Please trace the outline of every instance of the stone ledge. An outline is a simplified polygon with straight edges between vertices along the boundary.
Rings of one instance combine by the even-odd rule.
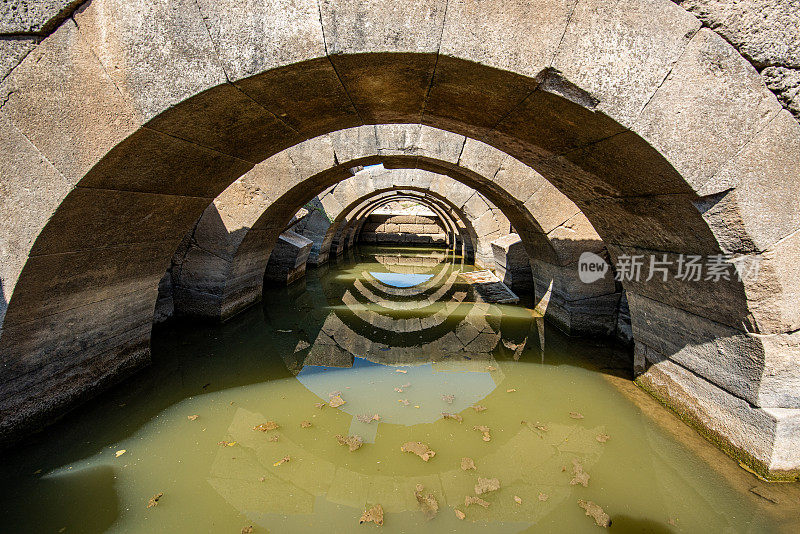
[[[672,361],[659,357],[657,353],[637,343],[637,358],[646,370],[635,379],[637,384],[671,410],[684,421],[742,465],[764,479],[778,481],[790,481],[800,478],[800,409],[758,408],[714,385]]]

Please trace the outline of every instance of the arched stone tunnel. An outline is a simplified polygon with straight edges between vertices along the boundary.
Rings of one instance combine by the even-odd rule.
[[[221,1],[132,3],[119,0],[94,0],[60,18],[0,82],[2,270],[0,436],[9,441],[145,365],[159,281],[190,231],[197,246],[187,249],[180,276],[198,282],[190,291],[198,313],[223,319],[260,298],[269,252],[298,209],[329,188],[344,212],[365,193],[346,192],[355,167],[381,164],[388,169],[417,169],[432,177],[425,188],[463,210],[470,199],[459,203],[436,186],[456,179],[501,212],[518,234],[530,258],[535,295],[550,290],[551,318],[569,328],[617,307],[620,295],[612,280],[581,284],[576,266],[581,253],[606,251],[612,264],[634,257],[657,257],[668,267],[662,277],[620,278],[629,302],[639,383],[730,453],[767,477],[794,477],[800,470],[800,316],[798,293],[800,127],[749,61],[726,40],[669,0],[613,4],[592,1],[481,2],[479,10],[470,2]],[[680,279],[674,275],[688,256],[759,265],[758,278]]]

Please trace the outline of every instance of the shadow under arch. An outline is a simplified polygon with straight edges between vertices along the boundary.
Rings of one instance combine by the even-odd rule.
[[[297,92],[298,84],[317,89],[331,85],[331,59],[319,57],[268,70],[240,80],[237,85],[255,101],[281,100],[297,127],[291,132],[249,112],[228,128],[214,128],[254,102],[243,101],[230,84],[221,84],[174,105],[119,142],[76,181],[77,185],[59,204],[37,237],[12,291],[0,341],[0,352],[8,370],[1,405],[0,433],[6,435],[25,425],[38,426],[44,414],[74,403],[148,361],[149,322],[157,284],[177,244],[212,197],[258,161],[305,138],[365,122],[419,120],[461,134],[469,134],[535,168],[580,207],[611,249],[612,258],[630,251],[709,255],[730,251],[729,233],[724,235],[717,215],[747,237],[753,227],[715,210],[717,204],[733,202],[727,197],[701,197],[696,186],[709,171],[689,169],[675,139],[649,143],[661,118],[627,127],[599,109],[599,100],[557,72],[545,69],[540,76],[527,76],[454,57],[406,51],[402,53],[341,53],[334,59],[353,98],[350,104]],[[782,291],[768,291],[734,281],[718,284],[648,282],[628,284],[634,333],[643,358],[678,377],[685,371],[687,384],[713,383],[730,412],[741,406],[800,408],[797,391],[784,385],[767,365],[781,349],[749,332],[784,334],[797,318],[782,305]],[[733,448],[772,467],[772,454],[742,441],[723,426],[711,431],[722,440],[734,439]],[[501,186],[476,174],[475,185],[504,212],[515,204],[513,192],[500,199]],[[417,157],[419,167],[446,171],[453,163],[438,163]],[[798,370],[784,365],[778,373],[796,383]],[[658,324],[693,324],[691,329],[675,332]],[[773,268],[769,275],[780,289],[783,273]],[[685,178],[658,150],[682,164]],[[673,76],[660,92],[685,81]],[[475,106],[475,95],[481,95],[486,106]],[[703,32],[695,48],[711,38]],[[241,143],[245,130],[253,141]],[[766,431],[778,435],[776,424]],[[49,40],[64,36],[57,31]]]

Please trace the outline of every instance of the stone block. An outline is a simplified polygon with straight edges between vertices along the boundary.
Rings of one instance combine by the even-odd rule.
[[[631,125],[675,64],[691,38],[700,27],[698,20],[672,3],[659,0],[624,0],[611,6],[602,0],[577,2],[552,65],[574,84],[586,90],[599,101],[597,109],[609,115],[622,124]]]
[[[692,39],[681,58],[645,108],[633,128],[666,157],[690,185],[699,189],[758,132],[764,128],[778,111],[780,106],[755,69],[719,36],[707,29],[701,29]]]

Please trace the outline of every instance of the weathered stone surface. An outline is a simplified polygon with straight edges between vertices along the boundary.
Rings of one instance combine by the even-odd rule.
[[[282,2],[278,0],[197,0],[203,19],[230,81],[234,82],[270,69],[287,65],[310,58],[326,56],[318,3],[314,0],[300,0],[293,2]]]
[[[578,1],[552,65],[573,83],[589,92],[598,100],[597,109],[608,114],[622,124],[629,125],[633,122],[677,61],[690,39],[700,27],[700,22],[673,4],[659,0],[624,0],[610,5],[602,0]]]
[[[751,65],[720,37],[709,30],[701,29],[693,38],[678,62],[643,111],[635,125],[635,130],[664,155],[687,182],[695,188],[701,188],[723,163],[727,162],[770,121],[780,108],[773,94],[766,88],[762,79]]]
[[[312,243],[310,239],[291,231],[287,231],[280,235],[271,253],[265,272],[265,280],[283,285],[292,283],[304,275],[306,264]]]
[[[0,34],[40,33],[50,30],[73,11],[80,4],[85,0],[4,0],[0,6]]]
[[[715,187],[727,190],[720,198],[708,201],[709,206],[700,205],[703,216],[726,252],[744,252],[763,251],[779,240],[800,229],[800,204],[797,200],[800,196],[800,126],[786,111],[782,111],[712,178]]]
[[[0,82],[22,61],[27,54],[35,48],[38,43],[38,38],[20,37],[4,37],[0,36]]]
[[[49,217],[70,189],[72,184],[62,176],[30,142],[8,121],[0,114],[0,152],[5,156],[0,159],[0,241],[0,290],[0,325],[2,325],[7,304],[11,297],[18,277],[22,270],[30,249]],[[28,181],[32,175],[37,177],[35,187],[31,187]]]
[[[648,364],[648,370],[637,378],[637,383],[677,413],[688,423],[737,460],[745,463],[766,477],[792,479],[800,475],[797,467],[800,463],[800,409],[758,408],[712,384],[647,347],[645,351]]]
[[[491,242],[496,272],[500,280],[517,292],[529,292],[533,290],[533,283],[529,259],[521,240],[517,234],[510,233],[500,237]]]
[[[105,71],[121,93],[133,103],[139,122],[145,122],[170,107],[204,90],[225,82],[225,74],[217,57],[195,0],[157,0],[146,2],[129,2],[114,0],[93,0],[79,7],[74,16],[81,33],[103,65]],[[159,47],[148,46],[155,41]]]
[[[768,88],[774,92],[784,107],[794,116],[796,120],[800,121],[800,68],[791,69],[783,67],[767,67],[761,73]]]
[[[548,0],[536,2],[521,0],[489,0],[478,2],[466,0],[456,0],[448,3],[440,54],[466,59],[501,69],[512,69],[524,75],[534,77],[550,66],[574,8],[575,0]],[[473,39],[476,28],[483,28],[480,39]],[[492,24],[485,23],[492,20]]]
[[[696,16],[730,43],[758,68],[774,65],[800,67],[800,35],[797,30],[800,25],[800,3],[796,0],[740,0],[732,2],[727,0],[672,0]]]
[[[800,353],[790,346],[797,341],[798,334],[776,334],[768,336],[747,333],[664,304],[628,291],[634,339],[651,347],[656,347],[661,354],[718,386],[756,406],[800,408],[800,388],[800,374],[795,364]]]
[[[105,154],[133,131],[137,123],[131,102],[125,100],[105,73],[101,64],[80,34],[74,22],[68,20],[54,33],[46,39],[15,68],[0,87],[0,101],[5,101],[2,109],[16,126],[65,177],[75,183]]]

